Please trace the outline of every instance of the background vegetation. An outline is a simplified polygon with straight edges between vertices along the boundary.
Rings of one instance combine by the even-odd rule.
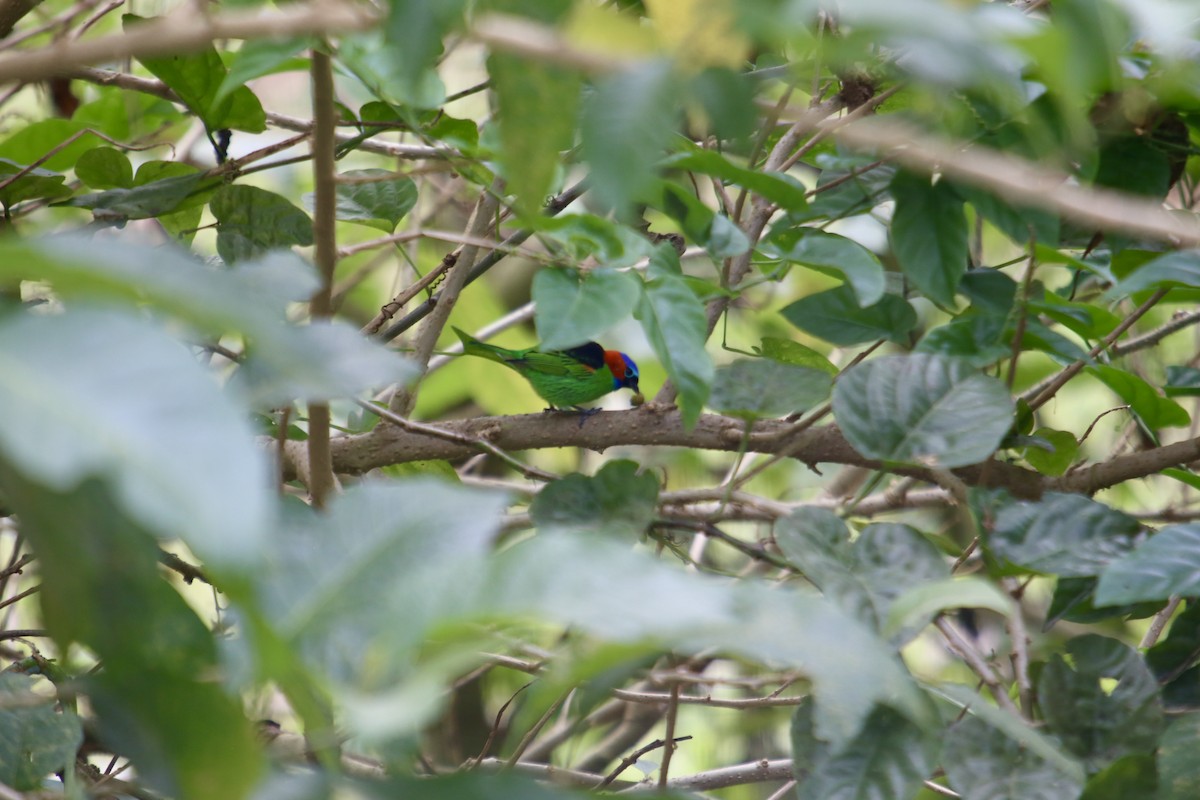
[[[0,0],[0,660],[0,797],[564,798],[621,792],[721,798],[1192,798],[1200,796],[1200,528],[1197,516],[1200,228],[1196,215],[1200,3],[1180,0],[1056,0],[1034,3],[842,0],[519,0],[255,3]],[[645,406],[614,394],[593,418],[548,413],[519,376],[483,359],[455,359],[448,322],[511,346],[566,347],[594,338],[640,362]]]

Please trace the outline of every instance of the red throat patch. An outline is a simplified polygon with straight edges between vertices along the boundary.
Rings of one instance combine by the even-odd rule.
[[[619,381],[624,381],[626,374],[626,365],[624,359],[619,351],[609,350],[604,350],[604,361],[614,376]]]

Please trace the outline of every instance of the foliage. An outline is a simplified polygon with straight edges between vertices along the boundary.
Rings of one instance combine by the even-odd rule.
[[[203,26],[182,4],[117,17],[118,4],[0,3],[0,585],[0,793],[5,797],[327,798],[585,798],[627,790],[667,797],[888,799],[1194,797],[1200,784],[1200,543],[1195,332],[1200,266],[1193,139],[1200,140],[1197,3],[736,0],[555,0],[215,5]],[[638,362],[644,407],[610,394],[601,414],[545,413],[518,373],[481,359],[454,359],[452,324],[512,347],[569,350],[594,339]]]

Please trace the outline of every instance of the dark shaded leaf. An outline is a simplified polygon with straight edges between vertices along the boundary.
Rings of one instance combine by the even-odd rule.
[[[0,673],[0,783],[20,792],[38,789],[49,774],[71,768],[83,737],[81,720],[71,711],[56,712],[51,697],[45,697],[41,703],[30,702],[39,696],[34,691],[36,679],[16,673]]]
[[[917,323],[917,315],[911,305],[901,297],[886,293],[879,302],[865,308],[859,306],[857,295],[848,284],[839,287],[807,296],[785,307],[780,313],[791,323],[802,330],[836,345],[860,344],[880,339],[902,342]]]
[[[741,359],[716,369],[709,401],[710,407],[724,414],[741,417],[748,420],[782,416],[809,410],[827,399],[832,389],[832,380],[827,372],[802,366],[796,366],[766,359]]]
[[[1188,523],[1169,526],[1160,530],[1130,553],[1108,565],[1101,576],[1097,591],[1097,602],[1104,604],[1116,604],[1147,600],[1164,600],[1175,594],[1188,595],[1200,594],[1200,524]]]
[[[942,762],[951,786],[965,800],[1055,800],[1076,796],[1082,787],[1078,774],[1066,773],[1017,741],[1005,735],[975,716],[968,716],[948,727],[944,739]]]
[[[891,183],[891,191],[896,203],[891,228],[893,250],[902,269],[915,286],[937,304],[948,307],[953,305],[959,282],[966,271],[968,262],[967,222],[962,200],[947,183],[931,184],[928,177],[900,171]]]
[[[1001,507],[985,540],[987,547],[997,558],[1028,570],[1067,577],[1087,577],[1100,574],[1111,564],[1132,550],[1143,527],[1137,520],[1107,506],[1080,495],[1047,493],[1040,502],[1016,501]]]
[[[993,453],[1011,426],[1014,409],[1011,397],[1001,381],[977,372],[967,362],[935,355],[917,354],[879,358],[859,365],[843,374],[833,390],[834,417],[850,444],[865,456],[891,462],[927,463],[948,469],[980,462]]]
[[[765,253],[781,259],[806,265],[824,273],[842,277],[854,290],[860,306],[873,306],[883,298],[886,285],[883,266],[876,255],[858,243],[845,237],[806,227],[796,227],[772,234],[763,247]]]
[[[651,471],[640,471],[639,464],[626,460],[608,462],[592,477],[574,474],[548,484],[535,497],[530,506],[530,515],[537,528],[564,528],[628,540],[642,535],[655,516],[659,487],[658,477]]]
[[[312,223],[308,216],[280,195],[256,187],[235,184],[222,187],[213,197],[209,208],[218,222],[217,250],[222,259],[229,264],[258,257],[270,249],[295,245],[306,246],[313,244]]]

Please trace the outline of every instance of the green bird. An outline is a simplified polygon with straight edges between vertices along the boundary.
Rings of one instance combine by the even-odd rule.
[[[626,387],[634,390],[632,405],[640,405],[644,400],[638,385],[639,371],[633,360],[622,352],[606,349],[593,341],[567,350],[543,352],[537,349],[511,350],[484,343],[457,328],[452,328],[464,345],[464,354],[478,356],[504,364],[524,376],[536,391],[553,409],[578,408],[581,404],[593,401],[610,392]]]

